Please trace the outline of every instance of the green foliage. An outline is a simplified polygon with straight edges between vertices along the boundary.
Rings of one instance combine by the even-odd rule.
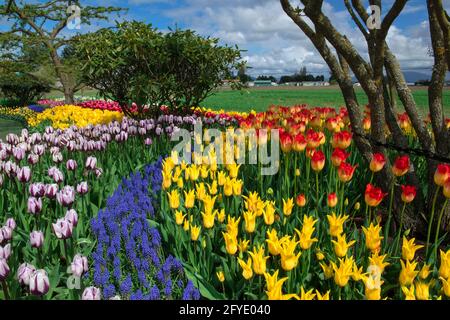
[[[149,109],[159,110],[160,106],[167,104],[174,109],[187,108],[198,105],[202,101],[217,87],[221,84],[223,79],[231,77],[231,71],[243,64],[239,62],[241,57],[240,52],[237,48],[218,45],[218,39],[204,38],[189,30],[184,31],[178,30],[163,34],[149,24],[133,21],[118,24],[115,29],[102,29],[95,33],[80,36],[76,44],[76,54],[83,63],[82,72],[82,79],[84,83],[98,90],[100,95],[119,102],[127,116],[140,116],[149,110],[144,104],[152,107]],[[132,102],[136,103],[136,111],[133,106]]]
[[[0,92],[8,101],[11,105],[21,106],[29,104],[41,98],[43,94],[50,91],[50,87],[49,84],[31,77],[27,75],[20,73],[10,73],[6,74],[0,74]]]

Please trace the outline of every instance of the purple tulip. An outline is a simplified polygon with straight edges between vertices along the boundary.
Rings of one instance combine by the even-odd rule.
[[[4,281],[7,277],[9,275],[10,269],[7,263],[6,259],[0,258],[0,281]]]
[[[60,183],[64,181],[64,176],[62,172],[58,169],[57,169],[53,171],[53,175],[52,177],[55,183]]]
[[[73,203],[75,199],[75,190],[70,186],[65,186],[64,188],[57,193],[56,197],[59,204],[63,206],[68,207],[73,204]]]
[[[16,223],[14,219],[12,218],[8,218],[5,225],[6,226],[12,229],[13,231],[16,227]]]
[[[42,209],[42,200],[41,198],[29,197],[28,199],[28,203],[27,207],[28,209],[28,213],[34,214],[35,215],[40,213]]]
[[[42,145],[35,145],[33,148],[33,153],[39,156],[42,156],[43,155],[45,151],[45,147]]]
[[[97,161],[96,157],[93,157],[91,156],[87,158],[86,163],[85,165],[86,169],[90,170],[94,170],[96,167]]]
[[[55,234],[58,239],[67,239],[71,237],[73,230],[73,226],[70,221],[67,220],[63,218],[57,220],[56,224],[52,224],[53,230]]]
[[[14,145],[18,144],[19,142],[19,137],[15,134],[14,134],[11,133],[6,136],[6,140],[9,144]]]
[[[65,219],[71,223],[74,227],[76,227],[78,222],[78,217],[77,212],[73,209],[71,209],[66,212]]]
[[[8,157],[7,151],[5,150],[0,150],[0,160],[3,161],[7,159]]]
[[[94,287],[90,286],[92,287],[87,287],[84,291],[82,295],[82,300],[101,300],[101,292],[99,288]]]
[[[75,160],[71,159],[70,159],[66,162],[66,166],[67,170],[71,171],[75,171],[77,168],[77,162]]]
[[[36,270],[34,266],[30,264],[26,263],[23,263],[19,266],[17,274],[17,278],[20,284],[23,285],[29,286],[30,282],[30,278],[31,276]]]
[[[150,138],[146,138],[144,142],[146,146],[147,145],[148,146],[152,145],[152,139]]]
[[[31,247],[35,248],[39,248],[42,247],[44,240],[44,236],[43,232],[39,231],[34,231],[30,233],[30,241]]]
[[[0,246],[0,259],[3,259],[8,260],[9,256],[10,258],[11,250],[11,244],[8,244],[4,246],[5,247]]]
[[[28,167],[23,167],[19,169],[17,177],[19,181],[19,182],[26,183],[30,181],[31,177],[31,169]]]
[[[86,272],[89,270],[88,267],[88,262],[86,257],[79,254],[75,255],[75,256],[71,265],[71,268],[72,274],[78,277],[80,277]]]
[[[99,168],[96,168],[95,170],[95,174],[98,179],[103,173],[103,169]]]
[[[58,190],[58,185],[56,184],[47,184],[45,187],[45,196],[50,199],[54,199],[56,197]]]
[[[60,152],[56,152],[58,153],[54,153],[52,156],[52,159],[54,163],[61,163],[63,161],[63,157],[61,153]]]
[[[10,177],[13,177],[17,175],[17,170],[18,166],[14,163],[10,161],[7,161],[4,165],[4,169],[5,173]]]
[[[31,294],[39,296],[44,295],[49,291],[49,279],[46,271],[42,269],[41,270],[37,270],[32,273],[30,277],[29,284],[29,286]]]
[[[87,193],[89,189],[88,187],[88,183],[84,181],[82,182],[81,182],[77,185],[76,189],[78,194],[83,195]]]

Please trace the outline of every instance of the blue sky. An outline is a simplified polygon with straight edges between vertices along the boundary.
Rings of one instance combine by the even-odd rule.
[[[305,65],[313,74],[328,74],[328,68],[309,41],[283,11],[278,0],[85,0],[81,0],[81,4],[118,6],[129,9],[120,19],[133,19],[151,23],[163,31],[170,27],[190,28],[205,36],[219,37],[223,43],[238,44],[241,49],[247,50],[244,55],[250,67],[249,71],[252,75],[267,74],[278,76],[293,73]],[[388,36],[388,44],[397,55],[404,70],[429,73],[433,62],[428,53],[430,42],[425,0],[409,0],[406,7],[392,28]],[[344,32],[347,36],[362,53],[367,51],[365,41],[348,15],[342,0],[325,0],[324,9],[340,31]],[[394,0],[381,0],[386,12]],[[93,30],[99,26],[82,26],[84,32]],[[450,0],[444,0],[445,6],[450,9]],[[299,3],[299,0],[291,0],[292,4]],[[109,21],[110,25],[114,23],[114,18]],[[368,7],[368,0],[364,2]]]

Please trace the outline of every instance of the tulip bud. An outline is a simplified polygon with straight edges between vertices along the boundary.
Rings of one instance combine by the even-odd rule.
[[[10,258],[11,250],[11,244],[8,244],[4,246],[5,247],[0,246],[0,259],[3,259],[8,260],[9,256]]]
[[[19,266],[17,274],[17,278],[20,284],[23,285],[29,286],[30,282],[30,278],[32,274],[36,271],[35,267],[33,265],[26,263],[24,263]]]
[[[8,241],[12,239],[13,229],[7,226],[5,226],[0,229],[0,243],[4,241]]]
[[[89,270],[88,267],[88,262],[86,257],[79,254],[75,255],[75,256],[71,265],[71,270],[72,274],[78,277],[80,277],[86,272]]]
[[[31,178],[31,169],[28,167],[24,167],[19,169],[17,177],[20,182],[25,183],[29,182]]]
[[[95,170],[95,174],[98,179],[103,173],[103,169],[99,168],[96,168]]]
[[[7,260],[2,258],[0,258],[0,281],[4,281],[8,276],[10,271],[10,269],[7,263]]]
[[[30,197],[28,200],[28,213],[34,214],[35,215],[40,213],[42,209],[42,199],[40,198]]]
[[[78,218],[77,212],[73,209],[69,209],[71,210],[68,210],[65,216],[65,219],[69,221],[74,227],[77,226]]]
[[[327,203],[330,208],[332,208],[336,206],[338,202],[338,199],[336,193],[332,193],[328,195],[327,199]]]
[[[87,182],[86,182],[82,181],[84,182],[79,183],[76,188],[78,194],[83,195],[87,193],[88,191],[88,186]]]
[[[42,269],[33,272],[30,277],[29,286],[31,294],[41,296],[41,295],[45,295],[49,290],[49,279],[46,271]]]
[[[306,198],[304,194],[299,194],[296,198],[296,202],[297,206],[302,207],[304,207],[306,204]]]
[[[100,289],[99,289],[95,287],[87,287],[84,291],[82,295],[82,300],[100,300],[101,298],[101,294]]]
[[[13,230],[16,228],[16,223],[14,219],[12,218],[8,218],[5,225]]]
[[[67,220],[63,218],[64,219],[58,219],[56,223],[57,224],[52,224],[53,230],[55,234],[58,239],[67,239],[71,237],[73,230],[73,226],[70,221]]]
[[[59,204],[63,206],[68,207],[73,204],[73,203],[75,199],[75,190],[70,186],[65,186],[64,188],[57,193],[56,197]]]
[[[144,145],[150,146],[152,143],[152,139],[150,138],[146,138],[144,143],[146,144]]]
[[[36,248],[38,248],[42,247],[44,240],[44,236],[42,232],[40,231],[34,231],[30,233],[30,241],[31,247]]]
[[[75,160],[71,159],[66,162],[66,166],[67,170],[71,171],[75,171],[77,168],[77,162]]]

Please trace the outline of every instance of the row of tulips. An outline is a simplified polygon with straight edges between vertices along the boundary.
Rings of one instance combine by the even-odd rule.
[[[274,176],[261,176],[259,165],[218,164],[216,157],[231,153],[238,159],[240,150],[224,138],[219,154],[192,154],[193,160],[208,158],[193,165],[178,161],[178,155],[174,154],[165,160],[162,171],[164,196],[162,197],[161,234],[166,242],[175,243],[172,249],[175,255],[189,264],[186,273],[195,275],[202,293],[206,298],[316,299],[440,299],[450,296],[449,277],[449,250],[439,246],[444,240],[439,237],[440,223],[447,199],[437,220],[438,226],[431,226],[436,238],[427,240],[426,247],[407,237],[410,230],[402,230],[403,217],[395,235],[388,233],[392,218],[394,185],[402,189],[403,211],[414,200],[417,189],[405,183],[405,176],[414,160],[407,156],[392,154],[392,170],[395,180],[390,190],[383,190],[374,183],[376,175],[383,169],[387,160],[383,154],[375,154],[369,166],[365,165],[354,146],[347,111],[324,108],[308,109],[302,106],[291,108],[272,108],[266,113],[248,115],[239,122],[242,129],[256,129],[260,148],[270,144],[270,135],[258,129],[279,129],[282,154],[279,173]],[[434,179],[446,199],[450,198],[450,173],[448,165],[440,164]]]

